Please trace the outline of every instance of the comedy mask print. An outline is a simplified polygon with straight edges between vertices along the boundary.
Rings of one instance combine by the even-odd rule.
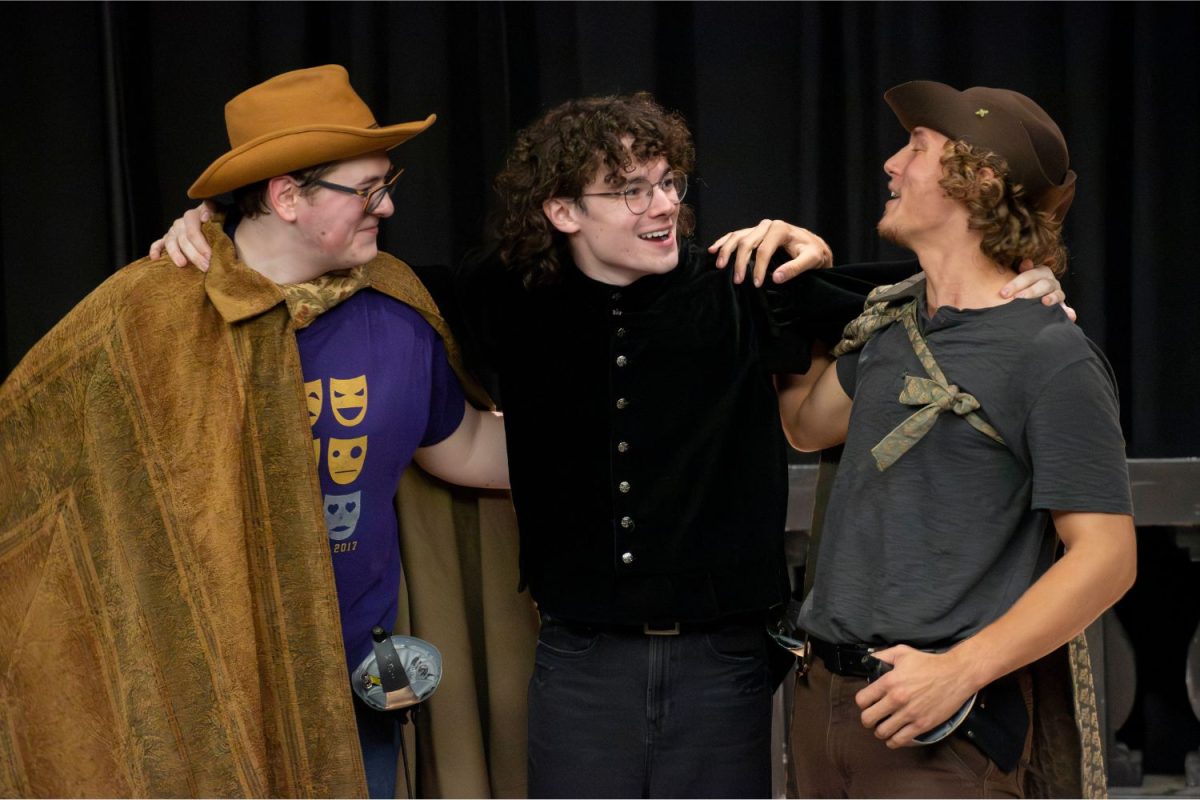
[[[354,378],[346,379],[330,378],[329,382],[331,410],[336,420],[345,427],[352,427],[359,424],[365,417],[367,408],[367,380],[365,374]]]

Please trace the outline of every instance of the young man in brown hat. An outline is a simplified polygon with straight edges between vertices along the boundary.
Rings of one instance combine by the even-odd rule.
[[[1075,177],[1060,129],[1037,104],[1014,91],[978,87],[962,91],[920,80],[893,88],[884,96],[910,135],[908,143],[884,164],[891,196],[878,227],[881,235],[916,252],[923,270],[914,278],[872,293],[865,313],[848,328],[831,369],[823,361],[780,391],[784,425],[794,445],[808,451],[846,442],[820,542],[814,586],[799,618],[811,651],[811,667],[797,689],[792,752],[800,796],[1092,796],[1105,790],[1083,629],[1129,589],[1135,574],[1134,530],[1115,382],[1103,354],[1057,308],[998,296],[1024,258],[1066,269],[1060,226],[1073,198]],[[958,719],[974,697],[973,708],[951,736],[945,721]],[[1065,664],[1074,667],[1074,705]]]
[[[394,496],[410,460],[447,482],[505,488],[508,478],[501,420],[465,402],[455,347],[439,312],[407,265],[376,250],[378,224],[391,214],[395,172],[385,152],[425,130],[435,119],[380,127],[337,65],[282,74],[235,97],[225,108],[232,149],[210,165],[189,191],[196,198],[233,191],[237,211],[205,226],[214,255],[207,274],[174,268],[167,260],[122,270],[86,298],[30,352],[0,389],[3,518],[4,716],[0,785],[20,795],[393,796],[397,769],[397,722],[353,698],[348,673],[372,652],[372,627],[395,628],[403,599]],[[448,586],[420,601],[452,603]]]

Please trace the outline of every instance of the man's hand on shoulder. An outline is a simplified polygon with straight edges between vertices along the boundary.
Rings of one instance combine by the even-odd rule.
[[[734,260],[734,283],[744,282],[751,254],[755,255],[752,277],[755,287],[763,284],[770,261],[776,250],[782,247],[791,258],[772,273],[774,283],[783,283],[808,270],[830,267],[833,263],[833,255],[825,241],[811,231],[782,221],[764,219],[756,226],[727,233],[708,247],[708,251],[716,255],[716,266],[723,269],[729,262],[730,256],[736,252]]]
[[[1031,260],[1026,259],[1021,263],[1019,274],[1003,287],[1000,292],[1001,296],[1007,298],[1040,299],[1043,305],[1050,306],[1057,304],[1061,306],[1071,321],[1076,323],[1077,319],[1076,311],[1065,303],[1065,293],[1059,281],[1050,268],[1045,266],[1035,266]]]
[[[202,224],[210,220],[219,208],[210,200],[205,200],[195,208],[189,210],[180,218],[176,219],[164,236],[152,244],[149,251],[150,258],[155,259],[167,254],[177,266],[183,267],[190,263],[203,271],[208,271],[212,252],[211,247],[204,236],[201,229]]]

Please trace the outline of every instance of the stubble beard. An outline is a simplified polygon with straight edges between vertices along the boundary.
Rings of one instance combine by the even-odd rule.
[[[906,249],[911,249],[903,232],[894,225],[889,223],[885,216],[881,219],[877,225],[877,232],[881,239]]]

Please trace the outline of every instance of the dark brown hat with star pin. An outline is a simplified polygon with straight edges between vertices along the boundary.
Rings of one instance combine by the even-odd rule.
[[[948,85],[931,81],[910,81],[885,92],[884,98],[905,128],[924,127],[937,131],[948,137],[990,150],[1003,157],[1009,166],[1009,182],[1020,184],[1035,207],[1062,221],[1074,197],[1076,174],[1069,167],[1069,155],[1065,140],[1058,126],[1043,109],[1026,96],[1012,90],[984,87],[974,87],[960,91]]]

